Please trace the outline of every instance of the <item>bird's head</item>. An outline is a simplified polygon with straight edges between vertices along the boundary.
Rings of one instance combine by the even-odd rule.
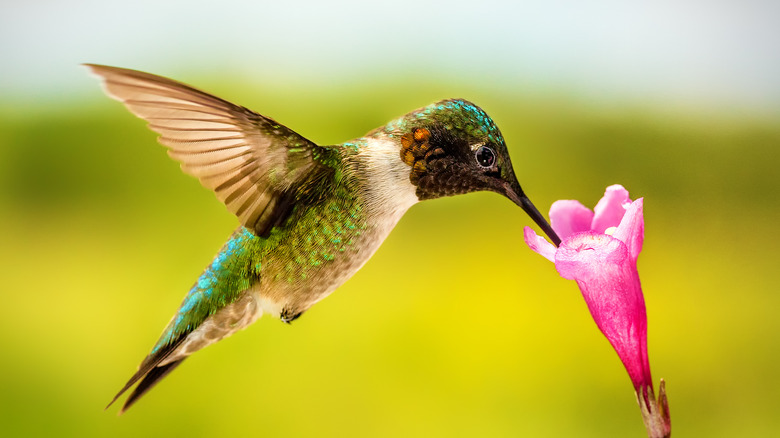
[[[410,113],[378,130],[376,134],[390,136],[400,142],[400,158],[409,168],[409,179],[416,188],[417,198],[423,200],[478,191],[491,191],[499,193],[510,199],[527,213],[557,245],[560,240],[543,216],[538,211],[524,193],[515,175],[507,148],[502,135],[490,117],[479,107],[465,100],[455,99],[441,101]]]

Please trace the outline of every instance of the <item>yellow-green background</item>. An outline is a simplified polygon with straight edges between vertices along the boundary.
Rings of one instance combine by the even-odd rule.
[[[510,202],[488,192],[426,202],[412,208],[374,257],[352,280],[289,326],[268,318],[191,358],[121,418],[102,409],[135,370],[189,287],[238,222],[211,194],[180,172],[140,121],[98,92],[95,79],[94,90],[75,95],[0,100],[0,436],[191,436],[416,437],[536,436],[563,437],[643,436],[644,431],[629,380],[616,356],[594,325],[574,283],[558,278],[551,264],[526,248],[521,235],[530,220]],[[542,212],[556,199],[577,199],[592,207],[609,184],[620,183],[645,200],[646,240],[639,266],[648,309],[650,358],[654,379],[666,378],[675,436],[770,436],[780,429],[780,383],[777,376],[780,342],[780,296],[776,280],[780,127],[776,111],[748,112],[643,105],[641,98],[603,106],[555,89],[532,93],[472,72],[462,78],[373,71],[346,81],[285,80],[282,73],[248,78],[225,71],[220,76],[178,75],[182,79],[272,117],[319,143],[336,143],[361,134],[405,112],[441,98],[461,96],[480,104],[504,131],[520,182]]]

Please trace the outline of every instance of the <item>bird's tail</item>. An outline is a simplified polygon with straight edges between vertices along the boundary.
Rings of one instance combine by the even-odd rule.
[[[181,339],[179,341],[149,355],[145,359],[140,365],[137,372],[130,378],[124,386],[114,397],[105,409],[107,409],[115,403],[118,398],[140,380],[140,382],[125,402],[119,413],[120,415],[126,410],[163,378],[180,364],[188,356],[184,355],[169,361],[164,360],[180,345]]]
[[[124,393],[140,381],[123,405],[120,414],[125,411],[191,354],[236,332],[246,327],[256,320],[262,313],[254,296],[248,293],[242,295],[240,299],[222,308],[196,327],[188,326],[179,334],[175,330],[181,322],[179,316],[174,316],[151,352],[140,365],[137,372],[131,377],[106,408],[110,406]],[[190,298],[189,294],[183,305],[185,310]]]
[[[122,414],[128,409],[141,397],[178,366],[186,357],[179,360],[171,362],[161,366],[154,367],[146,374],[127,399],[119,412],[119,416]],[[112,404],[123,393],[128,389],[125,388],[117,394],[112,401],[106,408]]]

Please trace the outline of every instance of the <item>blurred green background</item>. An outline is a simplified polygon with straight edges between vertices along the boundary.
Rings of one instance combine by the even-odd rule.
[[[122,418],[102,409],[132,374],[195,279],[237,223],[212,194],[182,174],[141,121],[104,96],[79,62],[98,62],[147,70],[179,79],[270,116],[321,144],[346,141],[413,109],[442,98],[462,96],[482,106],[503,130],[522,186],[542,212],[556,199],[577,199],[592,207],[609,184],[620,183],[645,200],[646,238],[640,268],[648,311],[650,356],[654,379],[666,378],[675,436],[770,436],[780,429],[778,365],[780,354],[780,296],[776,282],[780,139],[777,29],[766,27],[764,2],[726,2],[700,15],[692,5],[673,7],[663,1],[646,11],[602,1],[593,6],[480,3],[479,9],[401,2],[391,10],[346,2],[284,6],[228,2],[207,10],[196,3],[143,1],[132,6],[109,2],[4,4],[0,49],[5,60],[0,99],[0,232],[1,297],[0,426],[3,436],[299,436],[304,437],[645,436],[627,374],[591,319],[574,283],[558,278],[552,265],[525,247],[521,229],[531,221],[510,202],[487,192],[415,205],[370,262],[340,289],[289,326],[268,318],[191,358]],[[404,268],[410,256],[422,267],[413,273]]]

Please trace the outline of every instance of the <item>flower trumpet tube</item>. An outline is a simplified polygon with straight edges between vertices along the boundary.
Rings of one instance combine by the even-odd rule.
[[[618,354],[633,384],[648,434],[653,438],[670,436],[671,427],[664,381],[660,384],[658,401],[655,399],[647,349],[647,316],[636,262],[644,241],[643,198],[631,202],[626,189],[618,185],[608,187],[604,196],[592,211],[577,201],[555,201],[550,210],[551,227],[563,241],[556,247],[527,227],[524,234],[525,240],[530,248],[554,263],[557,271],[564,278],[576,281],[596,324]]]

